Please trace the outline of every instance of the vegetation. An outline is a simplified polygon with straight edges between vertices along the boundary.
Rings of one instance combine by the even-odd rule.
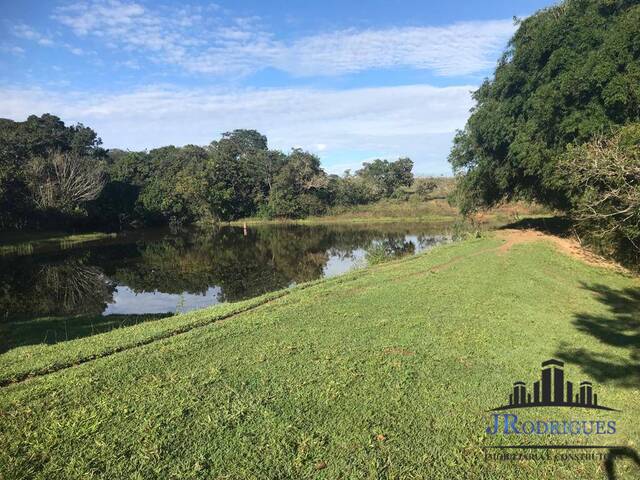
[[[616,134],[609,138],[598,137],[585,144],[570,147],[560,163],[563,170],[571,195],[575,200],[571,208],[572,213],[580,227],[580,231],[604,248],[608,248],[617,251],[640,250],[640,123],[624,127]]]
[[[98,314],[94,315],[86,315],[78,314],[65,317],[44,317],[12,322],[0,322],[0,353],[25,345],[40,344],[54,344],[107,332],[119,328],[123,328],[140,323],[163,318],[171,315],[171,312],[161,314],[137,314],[123,315],[119,314],[105,315]]]
[[[238,221],[230,222],[231,225],[241,225],[278,224],[282,223],[308,225],[337,224],[397,224],[401,223],[408,224],[440,225],[441,231],[449,224],[457,222],[475,222],[488,227],[496,227],[519,220],[523,215],[529,217],[548,217],[553,215],[552,211],[540,205],[523,202],[514,202],[494,207],[485,212],[478,213],[462,217],[458,209],[450,204],[447,200],[437,198],[426,201],[421,200],[418,195],[412,194],[407,200],[384,199],[374,203],[349,207],[340,206],[332,208],[321,216],[312,216],[296,220],[268,220],[257,218],[242,219]]]
[[[213,239],[168,239],[132,252],[141,260],[135,269],[116,269],[106,253],[98,268],[85,261],[89,251],[37,266],[37,270],[12,268],[12,258],[3,259],[0,279],[12,288],[0,288],[0,306],[16,316],[0,346],[0,478],[489,478],[590,479],[603,475],[601,461],[497,461],[486,457],[485,446],[528,444],[528,438],[487,435],[488,410],[505,402],[513,380],[537,376],[540,362],[553,357],[565,361],[570,377],[595,382],[599,401],[622,411],[589,411],[589,419],[617,421],[616,436],[536,436],[541,444],[637,447],[640,434],[638,312],[640,308],[640,280],[618,269],[592,266],[562,253],[550,243],[508,231],[486,234],[481,226],[501,216],[517,220],[519,204],[504,205],[503,201],[532,201],[568,212],[589,240],[625,250],[640,247],[640,6],[636,0],[568,0],[522,20],[494,74],[474,95],[477,104],[464,130],[457,134],[449,159],[459,178],[452,196],[465,214],[496,206],[492,215],[475,215],[471,224],[453,223],[452,234],[463,241],[435,248],[426,254],[396,259],[414,248],[400,234],[377,242],[366,252],[370,266],[330,280],[313,281],[326,265],[326,248],[303,248],[291,240],[294,229],[262,233],[265,247],[233,251],[225,246],[238,242],[241,229]],[[453,185],[430,178],[413,179],[411,159],[375,160],[353,174],[327,175],[316,156],[298,149],[285,153],[268,149],[267,138],[254,130],[235,130],[206,146],[163,147],[146,152],[105,151],[95,132],[82,125],[68,127],[51,114],[21,122],[0,119],[0,230],[62,226],[172,224],[292,218],[308,222],[359,221],[453,220],[456,211],[443,200]],[[220,284],[221,300],[239,300],[247,291],[253,298],[174,316],[99,317],[120,278],[134,289],[162,284],[165,291],[190,292]],[[32,338],[44,328],[59,332],[63,325],[66,334],[48,344]],[[615,478],[635,478],[638,466],[619,461]],[[553,411],[557,420],[576,419],[573,408]],[[348,247],[358,245],[357,237],[334,231]],[[268,275],[266,284],[284,289],[264,294],[262,279]],[[527,410],[535,418],[547,418],[548,410]],[[214,258],[201,252],[223,252]],[[189,255],[175,255],[188,246]]]
[[[462,219],[459,209],[449,201],[456,183],[455,177],[415,177],[411,186],[398,188],[392,197],[357,205],[346,205],[338,203],[329,208],[321,215],[312,215],[297,219],[285,218],[268,218],[257,216],[243,218],[225,223],[232,225],[283,224],[298,224],[311,225],[336,223],[341,224],[352,224],[356,223],[367,224],[398,223],[431,223],[454,222]],[[551,214],[551,209],[529,202],[514,202],[497,206],[483,213],[482,218],[491,220],[494,225],[503,224],[513,220],[516,215],[536,216]],[[348,181],[357,178],[347,172],[343,178]]]
[[[366,251],[365,259],[366,259],[368,265],[374,265],[385,262],[405,256],[405,255],[414,254],[415,252],[413,243],[405,242],[404,239],[399,240],[395,239],[384,239],[386,240],[374,242]]]
[[[540,362],[554,356],[565,360],[570,377],[594,381],[600,400],[623,411],[589,414],[590,418],[614,418],[620,427],[614,438],[571,438],[572,442],[637,445],[640,412],[637,344],[630,333],[638,306],[638,280],[609,270],[590,266],[562,254],[544,242],[519,244],[506,249],[500,239],[490,236],[436,248],[429,253],[367,268],[336,278],[286,290],[239,304],[228,304],[49,346],[18,347],[0,356],[3,378],[16,378],[29,372],[36,377],[3,388],[0,398],[0,475],[5,478],[285,478],[413,478],[590,479],[602,476],[601,461],[561,462],[537,461],[503,462],[486,459],[480,446],[527,441],[520,438],[493,438],[485,433],[489,410],[507,399],[511,380],[538,375]],[[634,478],[632,463],[616,463],[617,479]],[[538,439],[543,443],[567,443],[554,435]],[[574,418],[575,412],[558,409],[557,418]]]
[[[328,175],[321,167],[317,156],[295,148],[288,154],[268,149],[266,137],[253,130],[237,130],[223,134],[221,139],[206,146],[164,147],[142,152],[102,149],[100,139],[94,131],[81,125],[67,127],[58,117],[47,114],[40,117],[31,116],[24,122],[0,120],[0,230],[28,228],[54,228],[97,225],[119,228],[140,224],[211,222],[228,221],[244,217],[281,218],[298,218],[325,213],[330,207],[362,205],[395,196],[404,197],[413,182],[412,161],[405,157],[396,161],[378,160],[366,164],[353,175],[348,171],[344,176]],[[436,186],[422,183],[419,191],[424,196]]]
[[[458,132],[450,156],[451,165],[461,176],[455,197],[464,213],[506,200],[527,199],[574,213],[583,221],[585,208],[593,200],[582,196],[595,194],[615,195],[620,182],[606,178],[607,173],[621,166],[610,153],[599,155],[602,164],[586,173],[582,166],[588,155],[592,160],[595,146],[610,147],[625,133],[617,133],[624,125],[637,132],[640,115],[640,6],[636,0],[567,0],[523,20],[500,61],[491,80],[487,80],[473,95],[477,103],[463,131]],[[638,155],[628,153],[625,165],[633,170],[625,176],[629,182],[637,184]],[[636,220],[627,219],[613,230],[635,243],[638,238],[627,227]],[[626,217],[614,215],[597,228],[607,230]],[[575,186],[586,181],[583,175],[588,175],[590,186],[586,192]],[[636,141],[629,149],[639,149]],[[573,161],[563,161],[569,153]]]
[[[0,230],[12,228],[17,229],[42,222],[48,218],[50,223],[60,222],[62,217],[73,218],[81,214],[81,202],[94,199],[101,189],[103,168],[106,151],[100,147],[101,141],[94,131],[80,124],[68,127],[56,116],[45,114],[40,117],[31,116],[23,123],[0,118]]]
[[[72,234],[56,233],[47,232],[39,234],[32,232],[25,234],[22,232],[12,232],[12,234],[4,234],[0,247],[0,256],[9,255],[29,255],[54,250],[62,250],[94,242],[98,242],[115,238],[116,233],[103,233],[99,232]]]
[[[344,224],[361,223],[365,224],[398,223],[402,222],[415,223],[451,222],[460,218],[459,211],[445,200],[436,199],[427,201],[422,201],[414,195],[407,200],[383,199],[369,204],[350,206],[335,206],[327,210],[323,215],[309,216],[302,219],[267,219],[255,217],[228,222],[232,225],[281,223],[313,225],[335,223]]]

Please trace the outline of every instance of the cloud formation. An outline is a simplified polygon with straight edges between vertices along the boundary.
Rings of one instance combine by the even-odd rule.
[[[283,50],[280,67],[292,73],[303,75],[317,75],[327,71],[334,74],[351,73],[374,68],[408,67],[431,70],[441,76],[469,75],[487,69],[495,64],[496,52],[500,51],[514,31],[512,21],[495,21],[458,23],[443,27],[410,27],[360,31],[348,30],[302,38]]]
[[[106,46],[136,54],[149,55],[154,62],[177,66],[189,72],[209,75],[248,74],[266,68],[275,68],[297,76],[336,75],[359,72],[370,69],[407,68],[429,70],[440,76],[453,76],[477,74],[494,65],[498,54],[515,30],[512,20],[499,20],[455,23],[447,26],[402,27],[362,30],[350,29],[312,35],[287,42],[278,39],[261,25],[260,19],[253,17],[232,17],[213,6],[206,10],[201,7],[184,6],[178,9],[163,7],[150,8],[138,3],[121,0],[111,0],[105,3],[94,1],[74,3],[57,9],[53,18],[81,37],[91,36],[103,42]]]
[[[318,153],[330,170],[358,167],[360,161],[371,156],[411,156],[417,164],[416,171],[426,173],[443,173],[448,170],[445,160],[454,131],[464,125],[473,102],[469,94],[473,86],[435,87],[423,84],[395,87],[364,88],[345,90],[321,90],[305,88],[221,90],[166,87],[151,87],[128,93],[109,94],[61,93],[39,89],[0,88],[0,116],[23,120],[28,114],[53,112],[68,122],[82,122],[94,128],[102,137],[106,146],[136,149],[150,148],[170,144],[206,144],[224,132],[238,128],[254,128],[267,135],[271,147],[287,150],[295,145]],[[342,159],[339,166],[333,165],[338,157]]]
[[[52,39],[48,36],[40,33],[26,24],[21,23],[13,26],[12,32],[16,37],[27,40],[33,41],[43,46],[52,46],[54,43]]]

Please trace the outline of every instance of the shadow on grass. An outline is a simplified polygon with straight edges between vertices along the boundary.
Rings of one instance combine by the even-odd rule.
[[[632,288],[617,290],[604,285],[582,285],[588,290],[602,303],[607,306],[609,313],[602,316],[582,313],[576,315],[573,322],[578,330],[594,337],[604,346],[617,348],[620,353],[607,353],[603,351],[595,352],[585,348],[572,346],[566,344],[560,345],[560,351],[555,354],[566,362],[578,365],[588,374],[601,383],[612,382],[624,387],[633,388],[640,386],[640,289]]]
[[[615,472],[615,464],[617,459],[622,459],[627,458],[633,461],[635,464],[632,468],[640,468],[640,456],[638,452],[628,447],[611,448],[607,454],[604,461],[606,474],[608,480],[614,480],[618,478]]]
[[[0,354],[17,347],[36,344],[52,344],[85,337],[107,332],[117,328],[125,327],[141,323],[161,319],[173,315],[172,313],[163,313],[161,314],[124,315],[81,315],[66,317],[45,317],[21,321],[11,321],[0,324]]]
[[[592,234],[584,226],[581,228],[567,216],[553,216],[555,217],[537,218],[525,218],[515,222],[500,227],[500,229],[533,229],[548,234],[564,238],[574,237],[578,239],[582,245],[597,254],[615,261],[636,274],[640,274],[640,251],[632,244],[622,239],[617,242],[600,238]]]

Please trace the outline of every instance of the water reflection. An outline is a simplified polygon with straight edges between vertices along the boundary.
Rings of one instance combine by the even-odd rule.
[[[42,255],[0,258],[0,311],[2,315],[0,351],[24,344],[57,341],[94,334],[117,326],[155,319],[169,312],[186,311],[225,301],[236,301],[325,276],[338,275],[364,263],[366,250],[373,245],[382,245],[389,254],[399,256],[421,251],[446,240],[442,233],[443,227],[386,225],[374,227],[324,226],[262,226],[250,229],[245,236],[242,228],[228,227],[206,230],[187,230],[173,233],[167,230],[142,231],[122,236],[99,245]]]
[[[149,292],[137,292],[126,286],[117,286],[113,296],[113,302],[108,304],[102,315],[123,314],[137,314],[175,312],[201,308],[217,303],[221,293],[220,287],[210,287],[202,294],[195,294],[187,293],[177,294],[165,293],[157,291]]]

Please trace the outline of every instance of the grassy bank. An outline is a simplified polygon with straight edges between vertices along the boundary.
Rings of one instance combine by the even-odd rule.
[[[31,372],[37,377],[3,387],[0,396],[0,478],[387,478],[582,479],[605,478],[601,460],[566,461],[499,461],[485,459],[482,445],[541,443],[583,443],[637,447],[640,440],[640,366],[638,362],[639,280],[614,271],[588,265],[565,255],[545,241],[513,244],[494,236],[439,247],[423,255],[407,258],[237,304],[228,304],[50,346],[22,346],[0,356],[2,378],[18,379]],[[592,380],[601,402],[622,411],[605,412],[576,409],[532,409],[521,415],[531,418],[615,419],[618,426],[616,435],[520,437],[487,435],[488,410],[506,402],[513,380],[533,381],[540,375],[540,362],[552,357],[566,361],[566,373],[572,381]],[[637,467],[625,462],[616,465],[618,478],[637,478]]]
[[[119,328],[126,327],[167,317],[170,313],[162,314],[119,314],[101,315],[97,314],[60,316],[46,316],[24,319],[7,320],[0,322],[0,353],[30,344],[54,344],[107,332]]]
[[[274,219],[252,218],[243,219],[228,223],[234,225],[276,224],[280,223],[313,225],[318,224],[338,223],[343,224],[415,223],[440,223],[460,221],[462,218],[457,208],[450,205],[446,199],[440,198],[424,201],[413,198],[407,201],[386,199],[375,203],[350,207],[337,207],[332,209],[323,216],[313,216],[302,219]],[[523,216],[532,217],[549,214],[548,210],[538,206],[522,203],[513,203],[491,209],[477,216],[479,222],[492,225],[509,223]]]
[[[0,255],[29,255],[35,253],[40,253],[53,250],[66,249],[74,247],[83,244],[102,241],[116,237],[116,233],[109,233],[97,232],[73,234],[48,232],[46,233],[29,233],[18,232],[14,233],[4,233],[0,245]]]

